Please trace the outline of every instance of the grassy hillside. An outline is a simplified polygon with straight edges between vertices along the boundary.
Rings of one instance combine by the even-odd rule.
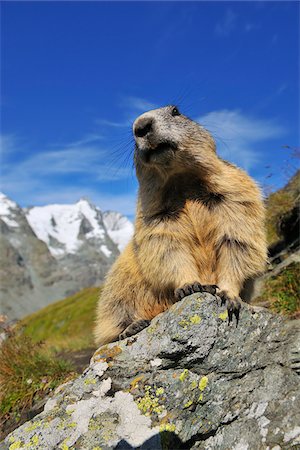
[[[283,188],[271,194],[268,198],[266,202],[267,212],[266,220],[267,238],[269,245],[273,244],[278,241],[280,237],[277,230],[277,224],[280,217],[285,213],[292,209],[296,202],[299,201],[300,191],[300,171],[298,171],[291,179],[287,185]]]
[[[35,342],[44,341],[48,347],[59,351],[63,350],[76,351],[87,348],[94,347],[93,336],[93,329],[95,317],[95,310],[98,298],[101,291],[100,288],[94,287],[84,289],[78,293],[63,300],[55,302],[33,314],[29,315],[19,323],[19,327],[24,327],[24,333],[28,336]]]

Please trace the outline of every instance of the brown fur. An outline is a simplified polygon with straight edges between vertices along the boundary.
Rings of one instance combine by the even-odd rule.
[[[135,164],[140,186],[137,207],[134,237],[110,270],[98,306],[95,333],[97,345],[115,340],[132,322],[143,319],[150,320],[171,306],[175,301],[174,290],[197,281],[204,285],[216,284],[233,302],[238,300],[244,282],[264,270],[266,258],[266,245],[264,229],[264,209],[259,189],[254,182],[244,171],[216,156],[214,141],[207,131],[185,117],[171,117],[166,107],[151,113],[159,125],[169,121],[176,132],[180,130],[178,135],[170,130],[179,143],[177,150],[170,150],[160,156],[156,155],[146,163],[139,156],[146,138],[136,139],[140,146],[136,148]],[[155,136],[166,135],[165,129],[157,127]],[[146,142],[149,147],[150,136]],[[142,116],[149,117],[150,112]]]

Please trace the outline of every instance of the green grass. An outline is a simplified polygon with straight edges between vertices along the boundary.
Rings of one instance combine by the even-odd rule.
[[[3,342],[0,348],[0,425],[4,425],[7,420],[14,420],[17,424],[23,411],[30,408],[35,402],[43,398],[64,381],[72,378],[75,374],[71,364],[53,355],[42,343],[35,343],[29,338],[18,332],[11,332],[10,336]]]
[[[46,396],[56,387],[74,376],[75,372],[73,365],[63,359],[57,352],[74,352],[94,347],[93,332],[96,306],[101,289],[93,287],[82,290],[78,293],[63,300],[55,302],[33,314],[26,317],[18,323],[15,329],[0,347],[0,439],[9,431],[6,424],[14,423],[14,427],[19,425],[24,419],[24,415],[37,401]]]
[[[93,330],[95,318],[95,311],[100,292],[100,288],[93,287],[84,289],[78,293],[63,300],[55,302],[33,314],[26,317],[19,323],[18,327],[23,328],[25,335],[30,337],[34,342],[45,341],[48,347],[58,351],[62,350],[75,351],[91,347],[95,347],[93,335]]]
[[[259,304],[261,301],[269,300],[271,309],[278,313],[286,315],[298,317],[300,314],[300,299],[299,284],[300,264],[295,262],[284,269],[276,276],[272,277],[266,281],[263,293],[254,302]]]

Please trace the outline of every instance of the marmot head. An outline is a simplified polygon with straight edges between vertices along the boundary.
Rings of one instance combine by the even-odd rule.
[[[136,119],[133,125],[133,132],[135,140],[135,155],[134,157],[137,168],[147,167],[156,167],[159,169],[166,169],[177,172],[195,166],[195,163],[199,163],[215,152],[215,143],[210,133],[197,123],[180,113],[176,106],[168,106],[153,110],[143,114]]]

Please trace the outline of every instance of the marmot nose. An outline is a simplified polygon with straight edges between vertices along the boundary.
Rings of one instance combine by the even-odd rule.
[[[150,133],[150,132],[152,129],[153,123],[153,119],[148,117],[143,117],[145,118],[140,118],[136,123],[134,127],[134,133],[136,137],[143,137]]]

